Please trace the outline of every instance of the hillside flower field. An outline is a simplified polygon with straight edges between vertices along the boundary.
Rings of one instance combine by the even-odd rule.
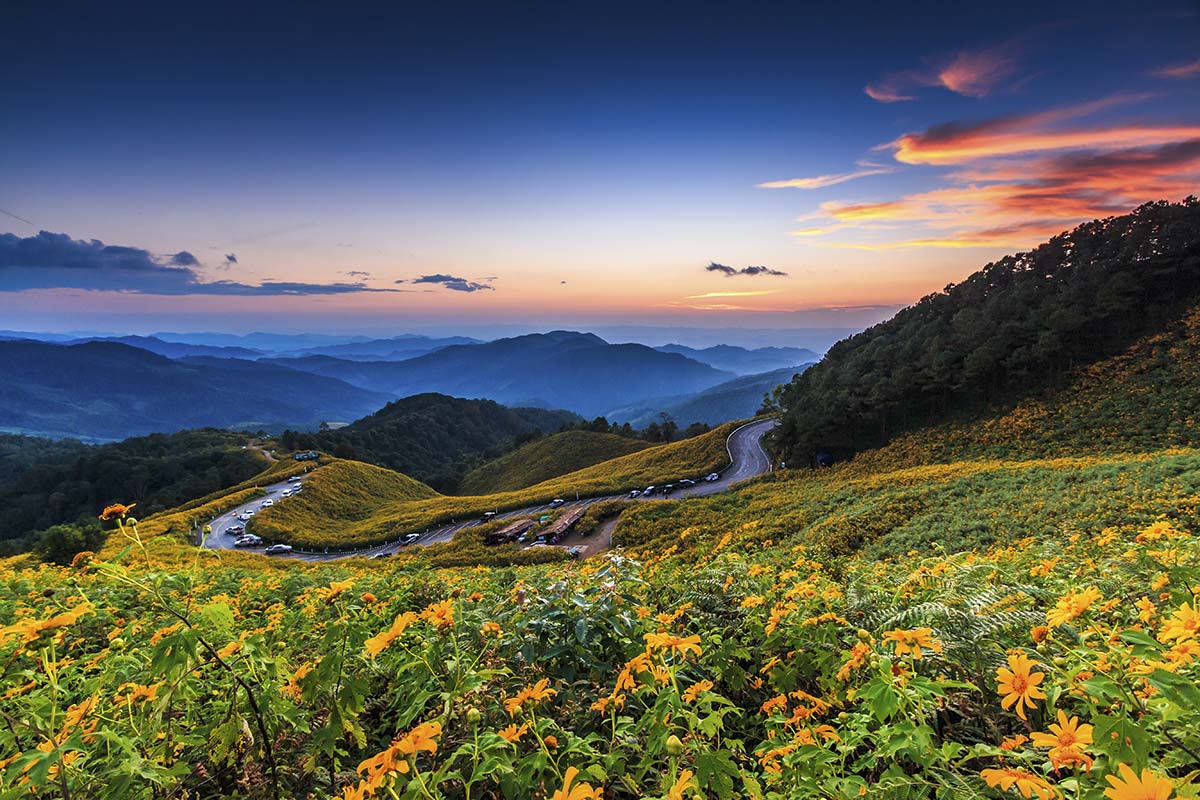
[[[1002,797],[1140,800],[1195,797],[1200,745],[1200,550],[1194,530],[1176,517],[1089,528],[954,554],[911,553],[879,561],[845,556],[822,563],[806,546],[718,532],[681,537],[681,551],[635,560],[618,552],[589,561],[511,569],[426,570],[410,565],[251,565],[195,553],[172,568],[144,543],[129,509],[115,508],[124,550],[104,557],[82,553],[69,568],[10,561],[1,588],[0,797],[495,798],[963,798]]]

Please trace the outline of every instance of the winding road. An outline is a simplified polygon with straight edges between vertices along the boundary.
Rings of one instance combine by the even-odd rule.
[[[762,445],[762,437],[778,424],[774,418],[749,422],[734,430],[725,441],[730,463],[715,482],[700,481],[695,486],[677,491],[670,495],[657,495],[647,498],[638,498],[638,502],[660,502],[714,494],[728,490],[737,483],[769,472],[773,466]],[[295,488],[295,483],[281,482],[263,487],[266,494],[227,512],[210,522],[212,532],[203,539],[203,547],[210,549],[232,549],[237,537],[224,532],[239,523],[238,516],[247,511],[259,511],[266,499],[286,503],[283,491]],[[313,561],[324,561],[357,556],[376,556],[391,555],[403,546],[394,543],[361,549],[350,553],[290,553],[277,556]],[[473,519],[425,531],[411,544],[424,546],[450,541],[459,530],[481,524],[481,519]],[[496,514],[496,520],[531,515],[551,510],[549,503]],[[585,507],[595,503],[618,499],[630,499],[626,493],[565,502],[560,508]],[[242,548],[252,552],[262,552],[262,547]],[[303,475],[301,483],[308,478]]]

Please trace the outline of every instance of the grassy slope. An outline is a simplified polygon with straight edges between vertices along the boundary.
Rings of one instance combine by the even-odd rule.
[[[646,442],[605,433],[576,430],[556,434],[533,441],[512,452],[470,471],[462,480],[458,493],[464,495],[481,495],[518,490],[615,458],[645,449],[653,445]]]
[[[560,496],[596,496],[620,492],[655,481],[702,474],[725,465],[727,458],[725,439],[738,424],[730,423],[700,436],[626,455],[518,490],[483,496],[448,497],[442,496],[392,498],[380,495],[361,496],[354,505],[340,502],[334,473],[327,473],[328,466],[316,472],[307,486],[332,497],[330,504],[320,505],[310,502],[278,505],[278,513],[263,515],[255,521],[255,530],[266,538],[308,547],[345,547],[392,540],[408,532],[421,531],[455,519],[468,519],[488,510],[505,510],[543,503]],[[357,462],[333,462],[351,471],[367,467]],[[300,497],[311,496],[308,487]]]

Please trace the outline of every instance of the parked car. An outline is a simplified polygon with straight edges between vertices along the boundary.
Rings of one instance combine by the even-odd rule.
[[[292,489],[287,489],[281,492],[280,497],[283,498],[290,497],[293,493]]]
[[[551,508],[556,508],[564,505],[565,501],[562,499],[554,499],[549,504]]]
[[[239,538],[235,542],[235,547],[254,547],[262,544],[262,539],[255,535],[249,534]]]
[[[242,525],[235,525],[229,527],[225,529],[224,533],[228,535],[241,535],[245,533],[245,527]]]
[[[643,492],[643,496],[647,497],[652,496],[656,488],[654,485],[650,485]]]
[[[486,522],[491,521],[496,515],[497,512],[493,511],[486,511],[481,516],[481,521]]]
[[[689,479],[682,479],[678,482],[683,486],[687,486],[688,487],[693,486],[697,483],[693,480]]]
[[[270,507],[274,505],[274,499],[267,499],[261,503],[260,508],[266,508]]]
[[[410,533],[402,538],[401,543],[403,545],[409,545],[415,542],[420,538],[420,534],[416,533]]]
[[[253,512],[244,512],[237,517],[242,522],[246,522],[250,521]]]
[[[641,496],[641,491],[636,489],[630,492],[629,497],[634,498]]]
[[[705,481],[712,482],[719,480],[720,476],[718,473],[712,473],[705,477]]]
[[[669,484],[661,487],[661,492],[663,495],[667,495],[673,492],[677,487],[673,484]]]
[[[302,478],[298,476],[292,476],[287,479],[287,482],[292,483],[296,483],[301,482]]]
[[[370,556],[369,559],[372,560],[386,558],[390,557],[393,553],[390,551],[385,551],[383,552],[377,553]]]
[[[292,546],[285,544],[275,544],[266,548],[264,552],[266,554],[284,554],[292,552]]]

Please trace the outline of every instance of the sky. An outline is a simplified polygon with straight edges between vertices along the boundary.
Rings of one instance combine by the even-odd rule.
[[[1194,2],[977,4],[623,3],[253,4],[155,4],[20,4],[0,11],[0,328],[36,330],[306,330],[389,333],[635,326],[770,330],[865,327],[1007,253],[1026,249],[1087,219],[1123,213],[1148,200],[1180,200],[1200,187],[1200,5]]]

